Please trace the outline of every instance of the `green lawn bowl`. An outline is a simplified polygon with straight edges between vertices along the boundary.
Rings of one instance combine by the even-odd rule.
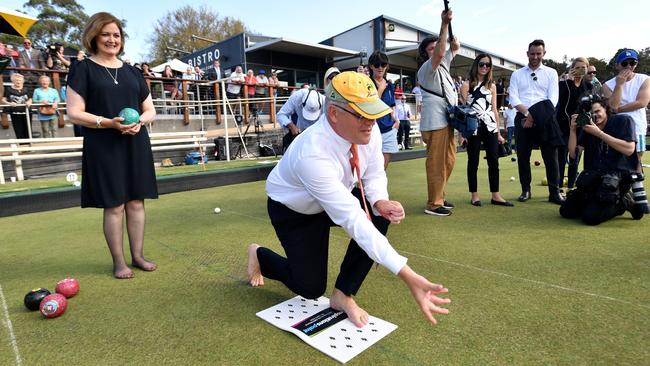
[[[125,119],[120,123],[127,125],[134,124],[135,124],[139,122],[139,118],[140,116],[138,112],[134,109],[130,108],[124,108],[119,112],[118,116]]]

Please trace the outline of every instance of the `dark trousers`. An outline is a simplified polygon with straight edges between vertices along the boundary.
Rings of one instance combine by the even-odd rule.
[[[408,120],[400,120],[400,125],[397,134],[397,139],[398,145],[402,143],[402,140],[404,143],[404,147],[408,149],[410,141],[409,138],[411,127],[410,121]]]
[[[622,198],[615,203],[607,203],[599,202],[593,195],[587,194],[580,188],[568,192],[565,202],[560,206],[560,213],[562,217],[571,219],[580,218],[588,225],[596,225],[609,220],[624,213],[626,209],[626,201]]]
[[[267,204],[268,212],[277,235],[285,252],[286,258],[279,255],[267,248],[259,247],[257,253],[262,275],[268,278],[280,281],[295,293],[309,299],[315,299],[323,295],[326,289],[327,281],[329,236],[330,227],[335,225],[325,212],[313,215],[306,215],[294,211],[284,205],[269,198]],[[354,240],[350,240],[335,286],[339,290],[349,296],[355,295],[359,289],[372,266],[373,262]],[[374,216],[371,211],[373,224],[384,236],[388,229],[389,221],[380,216]],[[360,190],[355,188],[352,192],[362,206]]]
[[[558,157],[559,179],[560,186],[562,186],[564,181],[565,171],[565,166],[569,165],[568,166],[568,172],[567,176],[568,184],[568,188],[573,188],[578,175],[578,171],[581,153],[580,154],[581,149],[576,151],[576,159],[572,159],[568,153],[568,142],[567,146],[563,146],[558,148]]]
[[[531,177],[530,158],[534,143],[538,142],[545,166],[548,185],[549,194],[557,193],[559,189],[558,148],[554,146],[550,146],[539,141],[538,130],[535,128],[523,128],[522,123],[524,119],[523,114],[517,113],[515,120],[515,136],[517,148],[517,159],[520,183],[523,191],[530,191],[531,183]]]
[[[25,114],[15,114],[10,114],[13,128],[15,135],[17,139],[25,139],[29,138],[28,128],[27,123],[27,118]]]
[[[490,192],[499,192],[499,176],[498,153],[498,140],[497,133],[488,131],[486,125],[481,123],[476,134],[467,139],[467,154],[468,158],[467,169],[469,192],[477,192],[477,172],[480,159],[481,144],[482,142],[485,148],[488,166],[488,172]]]

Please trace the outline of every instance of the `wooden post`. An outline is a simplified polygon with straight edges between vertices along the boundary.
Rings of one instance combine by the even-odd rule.
[[[221,109],[222,103],[220,103],[220,91],[221,93],[220,82],[219,84],[218,82],[213,84],[213,88],[215,97],[215,121],[217,125],[221,125],[221,116],[222,112]]]
[[[56,70],[52,74],[52,80],[53,86],[57,93],[61,90],[61,86],[59,74]],[[58,113],[58,128],[64,128],[65,124],[63,113]]]
[[[188,125],[190,123],[189,116],[189,110],[187,104],[188,100],[189,100],[187,91],[188,85],[188,84],[187,80],[182,80],[182,95],[184,103],[183,112],[183,121],[184,125]]]
[[[244,121],[247,125],[249,122],[249,114],[250,116],[249,107],[249,103],[248,98],[249,100],[249,95],[248,90],[249,86],[248,84],[244,84],[244,101],[245,99],[244,108]]]
[[[273,123],[273,124],[275,128],[276,120],[276,114],[275,97],[274,93],[276,89],[272,86],[270,86],[269,89],[269,95],[271,99],[270,102],[270,113],[269,111],[270,118],[270,122]]]

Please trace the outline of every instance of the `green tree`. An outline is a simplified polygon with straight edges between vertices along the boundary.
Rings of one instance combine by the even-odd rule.
[[[563,61],[561,62],[556,61],[552,59],[544,59],[544,65],[545,65],[556,70],[558,74],[558,75],[562,75],[564,72],[568,70],[569,65],[567,57],[565,56]]]
[[[241,20],[227,16],[223,17],[208,7],[202,6],[197,9],[187,5],[175,10],[171,11],[155,22],[153,32],[149,40],[151,47],[149,57],[153,63],[161,63],[172,57],[177,57],[177,52],[169,48],[190,52],[209,46],[210,42],[197,39],[192,39],[192,35],[216,41],[220,41],[240,33],[249,31]]]
[[[74,0],[29,0],[22,6],[30,13],[39,13],[35,16],[40,20],[31,27],[28,35],[36,47],[43,47],[54,42],[59,42],[67,46],[79,48],[81,44],[81,39],[84,27],[88,19],[88,15],[84,12],[84,8]]]

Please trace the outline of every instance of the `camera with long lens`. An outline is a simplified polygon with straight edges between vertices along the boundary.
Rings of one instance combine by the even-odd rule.
[[[579,105],[579,112],[578,116],[576,120],[576,126],[582,127],[592,122],[591,106],[595,96],[591,95],[586,95],[580,98]]]

